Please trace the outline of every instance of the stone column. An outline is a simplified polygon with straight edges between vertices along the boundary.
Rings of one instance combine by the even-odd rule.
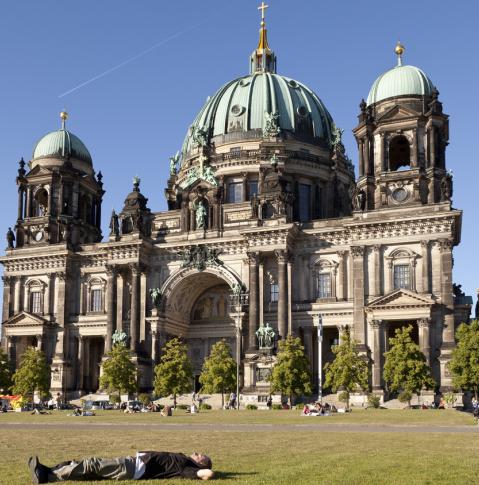
[[[31,200],[32,196],[31,191],[31,187],[27,187],[26,200],[26,218],[29,218],[31,215]]]
[[[83,388],[83,352],[84,338],[82,335],[78,335],[78,341],[77,364],[77,390],[79,390],[81,395]]]
[[[59,327],[57,333],[57,340],[55,354],[55,358],[62,360],[64,359],[64,348],[65,338],[66,312],[66,273],[64,272],[58,272],[56,276],[57,304],[57,323]]]
[[[139,264],[135,263],[130,265],[131,275],[131,293],[130,338],[130,349],[133,353],[137,351],[139,336],[139,314],[140,304],[139,300],[140,296],[140,280],[141,270]]]
[[[373,390],[381,390],[381,380],[382,358],[382,342],[383,324],[382,320],[371,320],[371,326],[373,330],[373,349],[372,380],[372,384]]]
[[[428,367],[431,365],[431,348],[430,339],[431,319],[427,318],[417,319],[419,339],[419,345],[421,352],[425,355]]]
[[[364,296],[364,246],[352,246],[351,251],[353,259],[353,329],[353,335],[355,339],[359,341],[360,346],[362,350],[365,350],[366,334],[364,308],[365,297]]]
[[[374,267],[373,272],[373,279],[371,287],[371,295],[377,297],[381,295],[381,245],[374,245],[372,247],[373,263]]]
[[[339,262],[338,266],[337,287],[337,300],[344,300],[346,295],[345,280],[345,263],[344,259],[346,252],[344,251],[338,251]]]
[[[2,319],[3,321],[7,320],[10,316],[11,285],[13,281],[12,277],[8,276],[2,276],[3,284],[4,285],[3,290],[3,300]]]
[[[146,268],[142,268],[140,279],[140,293],[139,326],[140,330],[139,335],[139,341],[141,342],[146,341],[146,323],[145,319],[147,306],[147,302],[150,298],[147,292],[147,273],[145,269]]]
[[[13,309],[14,315],[20,312],[21,310],[21,303],[22,281],[22,277],[16,277],[15,282],[13,299],[14,297],[14,305]]]
[[[364,144],[363,140],[360,140],[359,143],[359,151],[358,149],[359,157],[359,175],[361,178],[361,176],[365,175],[364,166]]]
[[[288,313],[288,303],[287,280],[287,251],[283,250],[277,250],[275,252],[278,264],[278,284],[279,288],[278,303],[278,333],[282,339],[286,339],[288,328],[288,323],[287,319]]]
[[[259,261],[259,323],[261,327],[264,323],[264,263],[263,258],[260,258]]]
[[[310,369],[312,373],[313,371],[313,365],[314,363],[313,358],[312,333],[313,329],[310,327],[303,327],[303,337],[304,351],[305,355],[308,359],[310,365]]]
[[[392,292],[393,288],[393,264],[392,259],[388,259],[386,263],[387,273],[385,276],[385,294]]]
[[[23,218],[23,214],[24,206],[23,208],[24,191],[24,187],[22,186],[21,185],[18,189],[18,220],[22,220]]]
[[[153,366],[157,365],[158,349],[158,342],[157,335],[158,335],[156,331],[152,331],[151,334],[151,358]]]
[[[112,337],[114,330],[116,327],[116,276],[117,272],[116,267],[112,266],[106,267],[107,279],[107,291],[106,298],[107,320],[106,336],[105,347],[105,354],[111,351],[112,347]]]
[[[429,250],[429,241],[421,241],[422,261],[422,275],[421,279],[422,285],[421,291],[425,293],[430,293],[431,291],[429,280],[429,269],[430,265]]]
[[[293,323],[292,316],[292,287],[293,261],[291,255],[288,259],[287,266],[287,323],[288,335],[294,335]]]
[[[123,305],[124,297],[125,277],[125,273],[123,270],[119,270],[117,277],[117,291],[116,306],[117,310],[116,321],[116,330],[123,331]]]
[[[51,314],[51,288],[53,279],[51,273],[47,275],[48,281],[44,291],[44,302],[43,300],[44,307],[43,311],[45,316],[48,318]]]
[[[39,334],[37,336],[36,334],[37,344],[37,350],[43,350],[43,335]]]
[[[251,352],[257,349],[256,335],[256,331],[258,327],[259,319],[259,293],[258,289],[259,263],[259,254],[255,252],[248,252],[249,270],[249,315],[248,338],[248,348]]]

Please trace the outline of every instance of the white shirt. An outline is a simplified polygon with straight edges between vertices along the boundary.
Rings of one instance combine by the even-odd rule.
[[[146,466],[145,462],[140,458],[146,454],[144,453],[139,453],[139,451],[136,455],[135,470],[133,480],[138,480],[142,477],[145,472]]]

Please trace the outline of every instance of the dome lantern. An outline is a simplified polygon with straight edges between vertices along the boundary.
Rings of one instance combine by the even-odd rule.
[[[265,10],[270,7],[263,2],[258,8],[261,12],[261,24],[258,46],[253,52],[250,57],[250,73],[253,74],[257,72],[269,72],[276,73],[276,57],[274,53],[270,48],[268,43],[265,19]]]

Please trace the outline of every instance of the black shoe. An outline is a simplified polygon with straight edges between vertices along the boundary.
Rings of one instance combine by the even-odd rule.
[[[28,464],[31,476],[32,483],[37,484],[48,483],[48,474],[50,470],[49,468],[45,466],[40,463],[37,456],[29,457]]]

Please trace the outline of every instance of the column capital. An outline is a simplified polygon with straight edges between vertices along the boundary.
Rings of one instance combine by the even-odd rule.
[[[421,318],[416,320],[419,328],[429,328],[431,325],[431,319],[429,318]]]
[[[3,275],[2,278],[2,279],[4,286],[9,286],[13,283],[15,282],[15,277],[11,276],[7,276]]]
[[[354,259],[355,258],[363,257],[364,253],[364,246],[351,246],[351,253]]]
[[[279,249],[281,250],[275,250],[274,253],[277,259],[277,262],[280,263],[287,263],[289,258],[287,250]]]
[[[56,277],[59,281],[64,282],[66,281],[67,275],[66,271],[60,271],[55,273]]]
[[[250,265],[258,265],[260,260],[260,256],[258,252],[257,252],[250,251],[246,253],[247,255],[248,261]]]
[[[453,244],[451,240],[447,239],[439,239],[437,242],[440,250],[443,252],[452,250]]]
[[[380,251],[382,247],[382,245],[380,244],[374,244],[371,248],[373,252],[380,252]]]
[[[375,319],[370,321],[370,324],[373,329],[380,329],[383,325],[383,320]]]
[[[137,262],[133,263],[127,264],[132,274],[137,275],[144,271],[144,266],[142,263]]]
[[[118,273],[118,267],[115,265],[109,265],[107,266],[105,272],[106,270],[107,277],[112,278]]]
[[[337,251],[338,256],[341,258],[342,258],[346,255],[347,251],[345,250],[341,250]]]
[[[421,247],[421,248],[426,249],[428,249],[429,245],[429,240],[422,240],[420,241]]]

